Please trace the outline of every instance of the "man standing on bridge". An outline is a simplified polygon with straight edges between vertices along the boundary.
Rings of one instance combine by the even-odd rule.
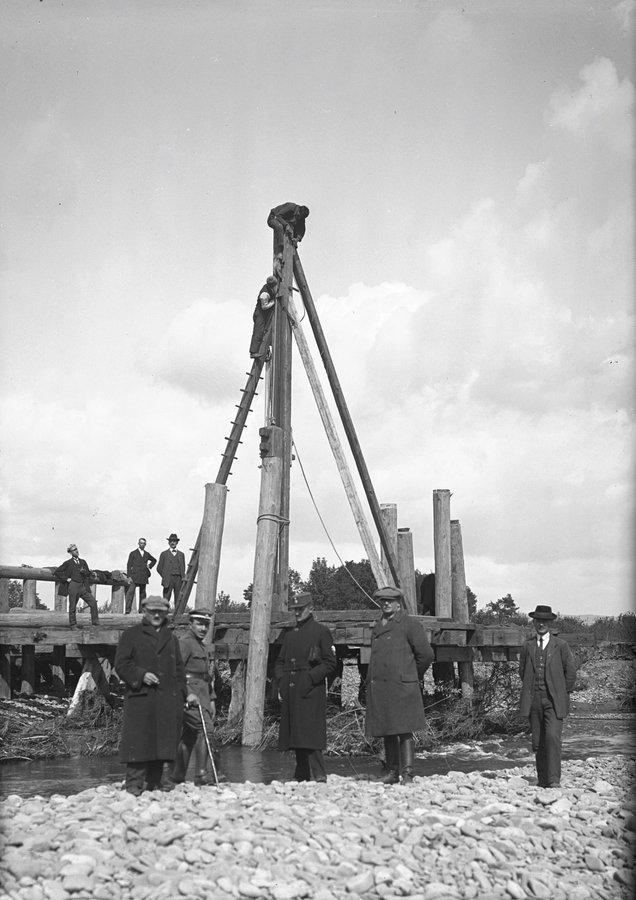
[[[68,608],[70,628],[77,628],[76,611],[78,600],[82,599],[91,609],[91,625],[99,625],[99,619],[96,599],[90,589],[90,572],[87,562],[79,556],[79,551],[76,543],[70,543],[66,551],[71,554],[70,558],[60,565],[53,573],[58,582],[67,585],[69,609]]]
[[[127,574],[131,581],[126,590],[125,601],[125,613],[130,614],[133,609],[136,588],[139,587],[139,607],[141,612],[142,603],[146,596],[146,588],[150,575],[150,571],[157,561],[146,549],[146,538],[138,538],[138,548],[132,551],[129,555],[127,563]]]
[[[163,596],[168,602],[173,594],[176,607],[182,581],[185,576],[185,557],[182,551],[176,549],[180,539],[175,533],[171,533],[167,539],[170,548],[161,552],[157,566],[157,571],[162,578]]]

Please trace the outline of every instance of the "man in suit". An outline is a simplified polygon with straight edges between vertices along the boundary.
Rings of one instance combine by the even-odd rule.
[[[70,558],[63,563],[53,572],[57,581],[67,585],[69,605],[69,623],[72,629],[77,627],[76,616],[77,601],[81,598],[91,609],[91,625],[97,625],[99,621],[96,599],[90,589],[90,572],[87,562],[79,556],[79,551],[76,543],[70,543],[66,551],[71,554]]]
[[[576,676],[576,665],[568,644],[550,633],[550,625],[557,617],[549,606],[539,605],[529,615],[534,621],[536,636],[525,642],[520,655],[519,672],[522,682],[520,713],[529,718],[533,750],[536,756],[537,783],[540,788],[560,788],[561,772],[561,750],[563,721],[569,712],[569,695],[574,687]]]
[[[136,588],[139,587],[139,607],[141,612],[142,603],[146,596],[146,588],[150,575],[150,571],[157,561],[145,548],[147,543],[145,538],[139,538],[138,547],[129,554],[127,565],[127,574],[132,580],[126,591],[125,604],[125,613],[130,614],[133,608]]]
[[[169,549],[163,551],[160,555],[157,567],[157,571],[160,575],[162,580],[163,594],[164,599],[170,600],[172,594],[174,594],[175,606],[179,595],[182,581],[185,576],[185,555],[176,547],[180,540],[174,532],[167,538],[169,545]]]

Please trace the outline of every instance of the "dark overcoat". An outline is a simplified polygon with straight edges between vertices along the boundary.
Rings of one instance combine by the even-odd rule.
[[[409,733],[423,729],[425,725],[425,718],[420,679],[433,661],[434,655],[424,630],[417,620],[401,610],[383,626],[381,617],[376,623],[371,634],[371,652],[366,687],[366,718],[365,727],[367,736],[375,737]]]
[[[316,750],[326,748],[326,678],[336,670],[337,662],[331,633],[327,627],[319,623],[312,616],[288,629],[284,636],[275,671],[281,700],[281,713],[278,749],[285,750],[300,748]],[[310,657],[315,664],[310,665]]]
[[[569,714],[569,694],[574,688],[576,677],[576,664],[569,646],[566,641],[551,635],[546,649],[545,672],[547,689],[558,719],[563,719]],[[522,688],[520,702],[520,713],[524,716],[529,716],[533,698],[537,647],[537,640],[535,636],[522,645],[519,664],[519,674],[522,680]]]
[[[126,686],[122,734],[120,745],[120,759],[124,762],[145,762],[155,760],[173,760],[181,733],[183,709],[186,696],[185,672],[177,640],[165,622],[158,631],[150,623],[143,622],[124,631],[120,639],[115,658],[115,670]],[[159,684],[151,687],[142,682],[145,672],[153,672],[159,679]]]

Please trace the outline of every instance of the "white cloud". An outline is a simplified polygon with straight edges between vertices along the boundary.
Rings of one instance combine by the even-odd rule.
[[[627,78],[619,81],[613,61],[605,58],[597,58],[594,62],[582,68],[579,74],[583,84],[575,93],[563,87],[553,94],[546,115],[546,124],[564,129],[573,136],[587,141],[595,140],[609,147],[613,152],[631,158],[633,154],[633,120],[634,86]]]

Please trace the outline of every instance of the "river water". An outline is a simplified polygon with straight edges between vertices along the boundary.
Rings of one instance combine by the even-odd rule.
[[[102,784],[120,785],[124,776],[124,767],[116,757],[75,757],[49,760],[8,762],[0,765],[0,796],[17,794],[23,797],[35,796],[68,795]],[[483,741],[449,745],[434,752],[417,754],[415,775],[445,774],[450,771],[481,771],[524,766],[534,761],[528,736],[505,736]],[[635,720],[633,716],[592,717],[572,716],[564,723],[563,756],[567,772],[567,760],[610,754],[636,755]],[[247,748],[231,746],[222,750],[222,770],[229,782],[268,783],[275,780],[289,780],[293,775],[294,757],[292,753],[283,754],[273,750],[256,751]],[[380,762],[374,757],[326,757],[327,773],[352,777],[374,777],[380,773]]]

